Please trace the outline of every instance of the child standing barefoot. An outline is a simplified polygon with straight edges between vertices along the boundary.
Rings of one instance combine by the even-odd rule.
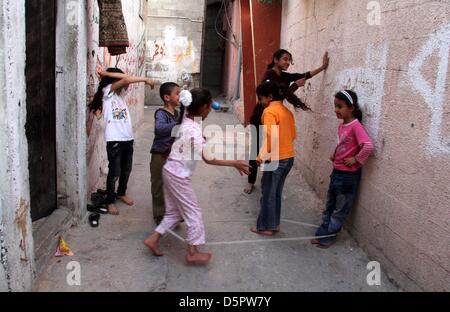
[[[196,166],[197,161],[203,158],[206,163],[212,165],[235,167],[241,174],[249,174],[249,166],[243,162],[212,159],[204,148],[206,143],[202,134],[201,121],[205,119],[211,111],[212,97],[210,91],[203,89],[194,89],[191,93],[185,90],[181,92],[180,99],[182,103],[180,121],[182,121],[177,138],[172,147],[172,151],[163,170],[163,182],[166,211],[162,222],[143,243],[157,256],[163,255],[159,247],[159,239],[184,219],[187,227],[187,249],[186,260],[188,264],[206,264],[211,260],[212,254],[200,252],[197,247],[205,244],[205,233],[201,208],[199,207],[197,199],[192,187],[191,178]],[[188,110],[185,117],[184,110]]]
[[[265,162],[270,162],[271,171],[267,167],[263,174],[262,181],[262,190],[261,207],[256,226],[252,227],[251,231],[260,235],[271,236],[279,230],[281,216],[282,194],[285,181],[294,163],[295,152],[294,143],[296,136],[295,120],[293,114],[284,106],[283,102],[285,95],[284,88],[277,83],[272,81],[268,81],[258,86],[257,91],[258,99],[265,108],[262,118],[263,123],[265,127],[263,146],[258,156],[257,160],[258,166]]]
[[[127,104],[124,98],[124,93],[130,84],[143,82],[148,85],[153,89],[154,85],[153,80],[145,77],[135,77],[124,74],[123,71],[117,68],[110,68],[105,71],[98,67],[97,72],[101,79],[98,89],[92,102],[89,106],[90,110],[99,118],[103,115],[105,123],[105,138],[107,142],[107,151],[109,166],[107,181],[107,191],[106,202],[109,213],[117,216],[120,212],[114,204],[117,198],[126,204],[130,206],[134,205],[134,201],[126,195],[127,185],[132,169],[134,145],[134,136],[132,127],[131,118]],[[117,181],[119,181],[117,196],[115,190]]]
[[[337,118],[344,120],[338,130],[339,142],[331,158],[334,168],[331,177],[327,199],[326,209],[323,213],[323,222],[316,232],[316,236],[324,236],[336,234],[340,231],[355,201],[361,177],[361,169],[374,149],[372,142],[361,123],[362,117],[362,113],[359,107],[357,95],[353,91],[347,90],[336,93],[335,100],[335,111]],[[327,238],[313,239],[310,243],[315,244],[320,248],[329,248],[336,240],[336,236]]]

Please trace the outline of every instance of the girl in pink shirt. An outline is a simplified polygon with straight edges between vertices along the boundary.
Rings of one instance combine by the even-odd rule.
[[[338,132],[338,143],[334,153],[331,157],[334,169],[331,175],[331,179],[327,199],[326,209],[323,213],[323,223],[317,230],[315,235],[321,238],[313,239],[311,242],[321,248],[327,248],[336,242],[336,236],[328,237],[322,237],[336,234],[340,231],[355,201],[361,177],[361,168],[367,162],[368,158],[373,152],[374,148],[371,140],[361,123],[362,119],[362,113],[359,107],[357,94],[350,90],[339,91],[335,96],[335,111],[337,118],[342,119],[343,123],[339,125]]]
[[[187,245],[186,262],[190,264],[196,264],[203,265],[208,263],[212,257],[211,253],[201,252],[198,247],[205,244],[205,231],[203,221],[202,210],[193,189],[191,178],[198,162],[203,159],[209,165],[234,167],[242,174],[248,175],[250,167],[246,163],[236,160],[226,160],[216,159],[205,147],[206,142],[203,136],[202,121],[207,118],[211,110],[212,98],[210,91],[203,89],[194,89],[190,92],[184,89],[180,94],[180,101],[183,105],[180,110],[180,118],[181,124],[178,130],[177,137],[172,147],[171,152],[163,169],[163,189],[165,206],[166,210],[163,220],[155,230],[143,243],[157,256],[163,255],[159,247],[159,242],[162,236],[175,227],[184,219],[187,229],[187,236],[186,241]]]

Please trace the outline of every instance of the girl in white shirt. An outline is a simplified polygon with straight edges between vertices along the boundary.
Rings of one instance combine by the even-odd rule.
[[[103,116],[105,124],[105,137],[107,144],[107,150],[109,166],[107,181],[107,194],[105,202],[110,214],[118,215],[119,211],[114,204],[117,198],[130,206],[134,205],[133,200],[126,195],[126,191],[129,177],[132,169],[134,137],[130,113],[128,107],[124,98],[125,92],[130,84],[144,82],[153,89],[155,84],[152,79],[144,77],[134,77],[124,74],[123,71],[117,68],[110,68],[105,71],[98,69],[97,73],[102,78],[99,84],[98,90],[89,108],[99,119]],[[116,196],[116,182],[119,181],[119,184]]]

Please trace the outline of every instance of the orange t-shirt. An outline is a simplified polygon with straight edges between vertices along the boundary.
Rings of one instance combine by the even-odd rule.
[[[262,122],[264,126],[263,134],[264,140],[258,158],[263,161],[270,160],[283,160],[291,158],[295,156],[295,150],[294,143],[296,136],[295,118],[291,111],[280,101],[273,101],[264,111],[262,117]]]

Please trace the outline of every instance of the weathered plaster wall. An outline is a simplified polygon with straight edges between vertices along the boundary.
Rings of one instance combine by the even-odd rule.
[[[91,101],[98,87],[98,79],[95,72],[98,64],[104,67],[118,67],[128,74],[136,76],[145,76],[145,57],[146,45],[145,34],[146,0],[122,1],[123,11],[130,41],[130,46],[127,50],[127,54],[122,55],[118,57],[111,57],[106,49],[98,46],[99,32],[99,11],[97,1],[93,0],[88,0],[88,70],[87,77],[88,81],[87,100],[87,104]],[[98,188],[104,188],[107,171],[106,143],[104,139],[104,126],[103,121],[95,119],[92,114],[89,114],[87,128],[88,137],[87,152],[88,174],[88,193],[94,191]],[[130,107],[130,113],[135,131],[142,124],[144,113],[144,104],[145,88],[144,84],[136,84],[130,86],[127,94],[126,100]],[[143,5],[141,9],[141,1]]]
[[[191,87],[198,86],[199,82],[202,47],[203,26],[205,9],[205,1],[191,0],[180,1],[174,0],[150,0],[148,8],[147,33],[147,54],[146,58],[147,66],[147,75],[151,77],[157,81],[156,89],[158,90],[161,84],[168,81],[172,81],[182,85],[187,81],[190,82]],[[158,92],[147,92],[146,97],[146,105],[160,105],[161,103]]]
[[[450,6],[448,1],[427,2],[412,0],[384,1],[364,1],[337,0],[329,1],[305,0],[300,1],[286,0],[283,4],[282,47],[293,52],[295,65],[289,71],[304,72],[320,65],[323,52],[329,50],[331,61],[328,71],[313,79],[298,93],[312,108],[314,113],[297,112],[298,131],[297,150],[297,163],[310,183],[324,199],[332,166],[328,159],[335,145],[338,121],[333,111],[333,94],[344,87],[357,91],[365,115],[364,124],[376,144],[376,154],[365,167],[358,203],[352,214],[349,228],[374,259],[381,261],[382,265],[400,285],[406,288],[439,291],[450,290],[450,186],[450,99],[449,84]],[[380,3],[380,25],[370,25],[377,21],[374,11]]]
[[[87,38],[86,5],[84,1],[77,1],[66,0],[58,2],[57,9],[56,46],[56,64],[58,73],[56,77],[56,121],[57,169],[58,207],[65,207],[72,211],[76,223],[86,214],[86,175],[87,171],[86,160],[86,146],[79,142],[86,142],[86,134],[85,130],[86,116],[85,106],[86,100],[86,58]]]
[[[25,132],[26,113],[25,72],[25,14],[25,5],[23,0],[2,0],[0,6],[0,113],[3,117],[0,121],[0,144],[1,148],[0,157],[0,291],[22,291],[30,289],[33,275],[33,244],[31,227],[28,170],[28,150]]]

